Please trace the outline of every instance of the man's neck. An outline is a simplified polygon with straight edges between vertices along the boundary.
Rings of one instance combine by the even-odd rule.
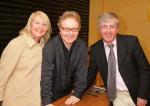
[[[64,43],[65,46],[69,51],[70,49],[72,45],[73,44],[66,44]]]

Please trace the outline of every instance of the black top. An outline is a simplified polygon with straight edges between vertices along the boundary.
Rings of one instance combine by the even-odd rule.
[[[68,72],[68,68],[71,55],[73,47],[73,44],[69,50],[68,50],[62,40],[61,38],[60,42],[61,41],[63,48],[64,55],[65,61],[66,72],[67,70],[66,74]]]

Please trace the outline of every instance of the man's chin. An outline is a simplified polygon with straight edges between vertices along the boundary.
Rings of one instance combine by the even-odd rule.
[[[68,44],[72,44],[76,41],[74,40],[68,40],[67,42]]]

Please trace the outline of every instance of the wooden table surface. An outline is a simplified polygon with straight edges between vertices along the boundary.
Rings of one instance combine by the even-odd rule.
[[[67,105],[64,103],[65,101],[70,95],[68,95],[58,100],[53,103],[55,106],[109,106],[109,102],[107,97],[106,94],[107,93],[98,93],[93,96],[93,94],[92,96],[90,92],[90,94],[86,92],[83,96],[81,100],[79,101],[81,102],[79,102],[74,105]]]

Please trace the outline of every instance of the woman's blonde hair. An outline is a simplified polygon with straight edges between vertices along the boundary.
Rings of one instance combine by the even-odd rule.
[[[20,31],[19,33],[21,34],[19,35],[26,34],[30,36],[32,36],[31,31],[31,25],[35,16],[36,18],[38,16],[43,18],[46,23],[48,27],[48,29],[44,37],[43,37],[45,42],[47,42],[50,37],[50,35],[52,32],[51,23],[49,18],[44,12],[40,11],[36,11],[31,14],[25,27],[21,30]]]
[[[66,19],[68,18],[72,18],[76,20],[79,24],[79,31],[81,27],[81,20],[80,16],[77,12],[73,11],[65,11],[62,15],[61,17],[60,15],[60,17],[57,24],[59,28],[61,26],[61,22]]]

